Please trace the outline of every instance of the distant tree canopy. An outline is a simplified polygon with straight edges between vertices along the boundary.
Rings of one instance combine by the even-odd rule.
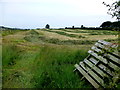
[[[44,27],[47,29],[51,28],[50,27],[50,25],[48,24]]]
[[[101,28],[106,27],[111,27],[112,23],[113,22],[107,21],[105,23],[104,21],[100,27],[103,27]]]
[[[73,29],[76,27],[72,26]]]
[[[110,7],[109,8],[107,13],[111,15],[113,16],[111,17],[116,17],[117,20],[120,21],[120,0],[118,0],[114,2],[110,5],[111,4],[106,4],[107,3],[103,2],[104,5],[106,5],[106,7]]]
[[[81,24],[81,28],[84,28],[83,24],[82,26]]]
[[[120,28],[120,21],[113,22],[107,21],[105,22],[103,22],[100,26],[100,27],[105,28]]]

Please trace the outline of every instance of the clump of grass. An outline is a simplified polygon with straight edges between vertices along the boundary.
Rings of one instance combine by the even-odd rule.
[[[19,52],[20,52],[18,48],[14,45],[12,44],[7,44],[9,45],[4,45],[2,48],[2,56],[3,66],[6,65],[14,65],[16,60],[19,58]]]
[[[29,33],[28,32],[24,38],[26,41],[33,42],[39,41],[39,33],[34,30],[31,30]]]
[[[79,35],[78,38],[85,38],[85,36],[81,35]]]
[[[25,35],[39,35],[39,33],[34,30],[32,30]]]
[[[6,36],[12,34],[22,31],[26,31],[24,30],[2,30],[4,31],[0,31],[2,32],[2,36]]]

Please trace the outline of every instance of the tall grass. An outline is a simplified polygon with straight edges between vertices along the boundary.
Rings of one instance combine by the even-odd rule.
[[[80,79],[81,75],[80,77],[78,74],[73,72],[74,68],[75,70],[74,64],[78,63],[82,60],[88,55],[86,50],[76,50],[68,48],[62,47],[53,47],[45,45],[45,46],[38,48],[38,50],[33,52],[25,52],[23,51],[20,53],[17,52],[22,50],[17,49],[16,50],[14,46],[5,46],[3,50],[3,65],[5,66],[7,66],[3,68],[3,87],[6,88],[80,88],[93,87],[87,82],[84,81],[86,80],[81,81]],[[9,64],[12,60],[15,60],[15,64],[10,66],[12,67],[11,69],[7,68],[7,67]],[[11,57],[10,53],[14,53],[13,54]],[[6,57],[4,56],[9,55]]]
[[[25,30],[2,30],[4,31],[0,31],[2,32],[2,36],[6,36],[12,34],[22,31],[27,31]]]
[[[79,51],[70,50],[63,48],[57,48],[46,46],[40,50],[40,57],[38,57],[38,58],[34,64],[35,64],[37,69],[34,73],[36,73],[33,78],[32,82],[34,82],[35,86],[35,87],[40,88],[70,88],[81,87],[83,88],[82,84],[86,82],[83,81],[82,83],[79,79],[78,80],[79,76],[74,74],[73,71],[75,62],[76,63],[77,63],[87,56],[87,52],[83,50]],[[91,86],[87,84],[86,86],[90,87]]]
[[[15,45],[13,44],[4,44],[2,48],[2,58],[3,66],[6,65],[12,65],[16,63],[14,62],[17,58],[18,60],[19,55],[19,51]]]

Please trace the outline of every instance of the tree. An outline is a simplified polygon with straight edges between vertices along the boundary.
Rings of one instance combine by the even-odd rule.
[[[111,4],[105,4],[107,3],[103,2],[104,5],[107,5],[105,6],[109,8],[107,13],[113,17],[116,17],[117,20],[120,21],[120,0],[116,1],[110,5]]]
[[[81,24],[81,28],[84,28],[83,24],[82,26]]]
[[[74,29],[74,26],[72,26],[72,29]]]
[[[47,29],[51,28],[50,27],[50,25],[48,24],[44,27]]]
[[[104,28],[107,27],[105,28],[112,27],[112,22],[108,21],[104,22],[103,22],[100,27]]]

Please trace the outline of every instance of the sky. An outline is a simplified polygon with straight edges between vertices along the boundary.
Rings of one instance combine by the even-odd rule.
[[[5,26],[19,28],[44,28],[46,24],[49,24],[51,28],[56,28],[69,27],[76,26],[74,27],[79,27],[82,25],[89,27],[99,27],[103,22],[108,21],[115,21],[115,18],[113,18],[109,15],[107,14],[108,8],[101,3],[104,1],[109,4],[110,3],[114,2],[116,0],[0,0],[0,26]]]

